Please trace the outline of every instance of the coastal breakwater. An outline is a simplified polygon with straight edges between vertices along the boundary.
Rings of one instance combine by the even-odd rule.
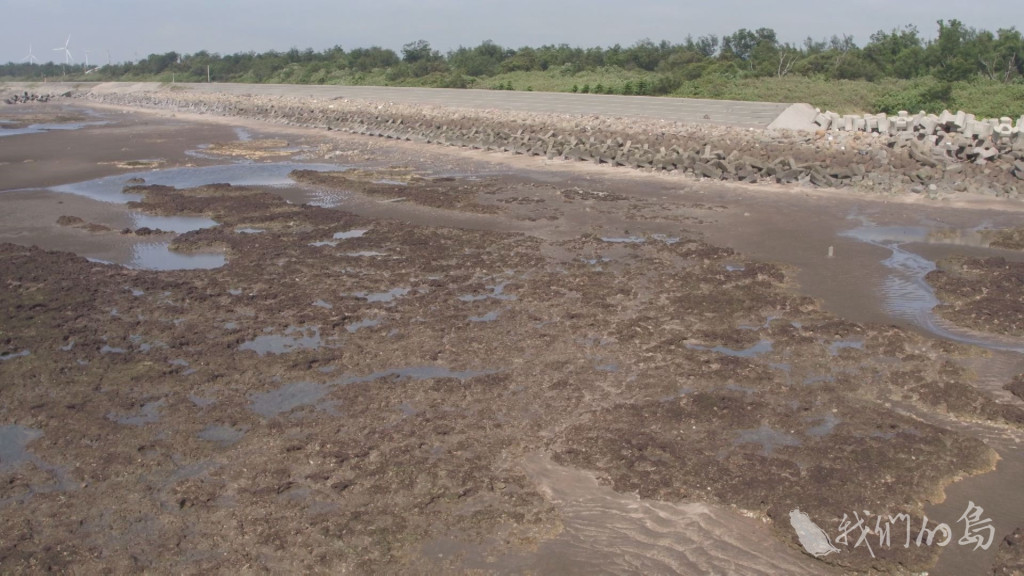
[[[981,119],[962,110],[955,113],[945,110],[939,116],[922,111],[912,116],[905,110],[894,116],[884,114],[842,115],[832,112],[817,113],[814,122],[820,129],[835,132],[858,132],[888,136],[888,147],[898,149],[904,149],[922,165],[933,168],[964,162],[969,162],[983,166],[1005,157],[1014,164],[1008,168],[1017,179],[1024,180],[1024,115],[1015,121],[1009,117]]]
[[[1024,193],[1024,117],[1014,125],[1006,119],[983,121],[964,113],[936,115],[842,116],[828,112],[816,114],[817,131],[763,130],[715,125],[686,124],[655,119],[471,109],[432,105],[413,105],[374,100],[260,94],[258,85],[250,95],[191,90],[187,85],[134,84],[102,84],[79,87],[63,94],[68,97],[103,104],[252,119],[406,141],[452,146],[689,175],[694,178],[728,182],[798,184],[821,188],[847,188],[883,194],[915,193],[938,199],[961,193],[1019,199]]]

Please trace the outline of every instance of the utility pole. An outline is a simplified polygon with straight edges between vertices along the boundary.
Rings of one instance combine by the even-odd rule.
[[[208,83],[211,83],[210,76],[210,67],[208,64],[207,69]]]

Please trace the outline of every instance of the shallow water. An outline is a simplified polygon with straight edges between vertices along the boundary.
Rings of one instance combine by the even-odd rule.
[[[122,192],[132,179],[143,178],[146,185],[164,185],[179,188],[191,188],[220,183],[256,186],[280,186],[297,185],[288,175],[295,169],[324,170],[338,170],[340,166],[329,164],[306,164],[287,162],[283,163],[244,163],[198,167],[187,167],[135,172],[53,187],[52,191],[78,195],[102,202],[122,204],[143,199],[143,193]],[[211,269],[223,266],[227,262],[224,254],[210,253],[185,254],[171,251],[168,243],[143,243],[133,247],[131,260],[125,265],[130,268],[167,271],[174,270]],[[209,218],[182,216],[158,216],[135,211],[129,213],[136,227],[145,227],[178,233],[183,233],[216,226],[217,222]],[[244,233],[259,233],[254,229],[240,229]]]
[[[110,124],[106,121],[96,121],[94,122],[66,123],[60,124],[44,123],[34,124],[20,128],[0,128],[0,137],[4,137],[43,133],[53,131],[67,131],[78,130],[86,127]]]
[[[887,276],[881,289],[885,299],[885,310],[892,316],[909,322],[940,338],[991,349],[1024,353],[1024,345],[1004,341],[995,336],[988,337],[968,333],[937,317],[932,310],[940,303],[933,289],[924,278],[937,267],[934,262],[903,248],[903,244],[910,242],[969,244],[984,242],[979,231],[936,230],[921,226],[880,227],[862,219],[864,225],[839,234],[848,237],[889,250],[891,255],[881,263],[892,272]]]
[[[165,404],[165,400],[157,400],[146,404],[142,406],[138,414],[128,415],[122,415],[108,414],[107,418],[122,425],[141,426],[159,421],[160,417],[159,412],[160,408]]]
[[[30,484],[28,492],[0,499],[0,509],[11,504],[22,503],[36,494],[59,491],[64,492],[76,489],[78,485],[68,474],[65,468],[52,465],[38,457],[28,450],[28,445],[44,435],[41,430],[17,425],[5,425],[0,427],[0,472],[6,473],[15,470],[25,464],[31,464],[50,475],[53,483],[41,484]]]
[[[375,293],[358,292],[353,294],[354,296],[365,299],[368,302],[393,302],[396,298],[404,296],[410,292],[410,288],[395,288],[385,292]]]
[[[198,437],[203,440],[223,446],[230,446],[238,442],[246,435],[246,429],[240,429],[229,426],[217,425],[210,425],[198,433]]]
[[[260,357],[270,354],[279,355],[302,349],[317,349],[323,345],[318,326],[303,328],[293,326],[286,329],[285,334],[264,334],[240,345],[238,349],[255,351]]]
[[[363,328],[374,327],[380,325],[381,321],[377,319],[365,319],[360,321],[348,324],[345,329],[350,333],[354,333],[358,331]]]
[[[516,296],[512,294],[508,294],[504,293],[504,289],[510,283],[507,281],[492,285],[485,286],[492,291],[490,293],[461,295],[457,298],[463,302],[469,302],[480,301],[488,299],[494,299],[506,301],[516,300]]]
[[[354,229],[333,234],[333,240],[326,240],[309,243],[309,246],[318,247],[322,247],[326,246],[333,247],[337,247],[341,240],[357,238],[364,236],[369,230],[365,229]]]
[[[31,355],[31,351],[27,349],[17,352],[4,355],[0,355],[0,361],[6,362],[7,361],[22,357],[26,357]]]
[[[166,349],[167,347],[166,343],[157,340],[151,343],[149,342],[145,342],[142,335],[129,335],[129,341],[136,345],[140,352],[146,353],[155,348],[159,348]]]
[[[522,466],[541,494],[556,508],[559,528],[529,544],[509,547],[507,543],[445,537],[426,542],[422,547],[423,561],[428,562],[449,561],[453,563],[429,573],[461,573],[473,571],[491,574],[663,574],[825,575],[837,573],[833,569],[787,546],[780,546],[764,523],[726,508],[698,502],[676,503],[642,499],[632,493],[620,493],[598,482],[592,473],[561,466],[540,455],[528,456]]]
[[[198,407],[203,408],[212,406],[217,403],[217,399],[213,398],[208,398],[192,394],[191,393],[188,397],[191,402]]]
[[[482,323],[493,322],[497,320],[501,313],[501,310],[489,312],[481,316],[473,316],[468,318],[469,321],[475,323]]]
[[[173,270],[214,269],[224,266],[227,260],[225,254],[215,253],[183,253],[172,251],[169,243],[143,243],[132,246],[132,258],[126,267],[139,269],[168,271]]]
[[[309,192],[309,199],[308,204],[324,208],[338,208],[350,195],[351,193],[328,190],[318,190]]]
[[[7,471],[15,468],[26,462],[35,461],[35,457],[27,450],[28,444],[44,435],[41,430],[16,425],[0,426],[0,471]]]
[[[644,237],[636,236],[625,236],[621,237],[602,237],[600,238],[603,242],[625,244],[639,244],[646,243],[648,239]],[[652,234],[650,238],[664,243],[670,245],[678,243],[682,238],[678,237],[670,236],[663,234]]]
[[[268,418],[303,406],[320,405],[320,400],[327,395],[332,387],[372,382],[384,378],[422,380],[438,378],[449,378],[465,380],[479,376],[497,373],[493,370],[477,370],[454,371],[447,368],[435,366],[414,366],[381,371],[362,376],[346,376],[326,383],[302,382],[291,383],[264,393],[255,393],[250,395],[251,403],[250,408],[258,414]]]
[[[750,358],[765,354],[772,351],[773,347],[772,342],[767,340],[761,340],[755,345],[743,350],[737,350],[722,346],[707,347],[691,344],[686,344],[687,349],[711,351],[729,356],[746,358]]]
[[[202,229],[217,227],[218,223],[210,218],[202,217],[174,216],[162,216],[152,215],[140,212],[133,212],[131,215],[133,222],[135,228],[145,227],[153,229],[157,229],[168,232],[184,233]]]
[[[364,236],[369,230],[367,229],[355,229],[347,231],[338,232],[333,235],[333,239],[338,240],[346,239],[357,238]]]
[[[666,244],[671,245],[678,243],[682,239],[679,237],[670,236],[663,234],[653,234],[651,237],[656,240],[658,240]]]
[[[863,350],[864,346],[864,342],[859,340],[842,340],[831,343],[829,346],[830,355],[834,356],[839,354],[842,349],[852,348],[853,349]]]
[[[1001,458],[995,471],[963,480],[945,489],[946,501],[925,507],[925,513],[937,522],[945,522],[958,532],[951,544],[942,550],[938,563],[928,573],[935,576],[962,576],[972,574],[993,574],[991,567],[996,559],[1002,539],[1019,527],[1024,516],[1024,496],[1021,489],[1021,480],[1024,476],[1024,447],[1019,438],[1011,442],[1001,439],[986,438],[988,444],[999,452]],[[979,518],[991,520],[995,533],[989,549],[975,549],[973,545],[959,546],[957,537],[964,535],[965,522],[959,519],[968,509],[970,502],[984,509]],[[983,528],[981,534],[986,535]]]
[[[329,171],[343,169],[339,166],[331,164],[308,164],[289,162],[276,163],[243,163],[197,167],[172,168],[122,174],[49,188],[56,192],[75,194],[104,202],[119,204],[142,200],[143,195],[139,193],[126,193],[122,191],[133,178],[143,178],[146,185],[161,185],[184,189],[224,183],[234,186],[299,186],[288,176],[293,170]]]
[[[252,411],[266,418],[272,417],[299,407],[315,404],[329,392],[329,386],[324,384],[309,382],[295,382],[267,392],[252,394],[250,407]]]

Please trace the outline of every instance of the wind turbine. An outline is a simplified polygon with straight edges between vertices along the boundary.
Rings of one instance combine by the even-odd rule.
[[[34,64],[38,62],[38,59],[34,56],[32,46],[30,43],[28,56],[27,56],[22,60],[31,63],[29,64]]]
[[[70,34],[69,34],[66,41],[65,45],[62,47],[54,48],[53,51],[63,51],[65,54],[65,64],[70,64],[72,56],[69,48],[70,38]]]

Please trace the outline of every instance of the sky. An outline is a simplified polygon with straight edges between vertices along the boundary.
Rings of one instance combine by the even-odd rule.
[[[850,35],[862,47],[873,33],[915,24],[925,38],[935,37],[938,19],[958,19],[972,27],[994,31],[1003,28],[1024,28],[1024,4],[1019,0],[989,0],[969,2],[962,0],[782,0],[766,1],[714,0],[699,2],[688,0],[472,0],[0,0],[0,62],[20,62],[31,52],[40,62],[64,60],[63,45],[70,34],[69,48],[73,62],[97,64],[135,60],[153,53],[177,52],[187,54],[203,50],[223,54],[311,48],[317,51],[340,45],[344,50],[375,45],[400,51],[402,45],[422,38],[443,53],[461,46],[474,47],[487,39],[508,48],[564,43],[579,47],[630,45],[644,38],[682,43],[688,35],[729,34],[741,28],[773,28],[781,41],[802,45],[804,38],[826,39],[834,35]]]

